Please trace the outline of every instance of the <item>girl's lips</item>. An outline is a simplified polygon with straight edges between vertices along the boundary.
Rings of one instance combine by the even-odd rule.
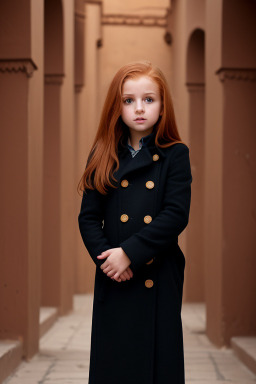
[[[133,121],[143,121],[147,119],[141,118],[137,118]]]

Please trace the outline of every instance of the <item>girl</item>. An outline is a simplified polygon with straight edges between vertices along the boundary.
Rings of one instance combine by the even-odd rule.
[[[139,62],[126,65],[117,72],[110,86],[104,106],[98,130],[79,186],[83,193],[80,213],[78,218],[81,235],[87,249],[96,266],[92,323],[89,384],[184,384],[184,367],[181,310],[185,262],[184,256],[178,244],[178,236],[188,224],[190,205],[192,180],[188,147],[181,141],[176,125],[172,102],[166,81],[161,71],[147,62]]]

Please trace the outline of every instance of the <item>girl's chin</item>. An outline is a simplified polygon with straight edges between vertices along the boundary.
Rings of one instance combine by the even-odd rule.
[[[142,125],[138,125],[134,127],[129,127],[130,131],[139,132],[149,132],[153,130],[153,127],[145,127]]]
[[[130,133],[132,134],[141,133],[145,135],[145,136],[150,134],[152,131],[152,129],[130,129]]]

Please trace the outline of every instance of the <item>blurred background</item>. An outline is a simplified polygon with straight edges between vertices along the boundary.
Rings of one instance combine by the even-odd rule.
[[[135,60],[149,60],[163,70],[171,89],[180,135],[189,147],[193,179],[191,212],[189,225],[180,237],[180,244],[186,258],[184,302],[204,303],[206,307],[206,331],[209,338],[217,347],[229,346],[233,336],[256,336],[256,126],[255,121],[256,97],[256,0],[15,0],[14,0],[0,2],[0,173],[1,177],[0,206],[0,340],[19,340],[19,347],[8,361],[11,370],[22,357],[31,358],[37,351],[42,325],[49,327],[58,317],[71,311],[73,307],[73,295],[93,292],[95,267],[82,242],[78,227],[78,217],[81,201],[76,189],[83,172],[87,158],[97,127],[109,83],[120,66]],[[50,314],[47,322],[43,321],[47,309]]]

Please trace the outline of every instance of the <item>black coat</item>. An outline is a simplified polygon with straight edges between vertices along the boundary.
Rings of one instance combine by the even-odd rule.
[[[96,266],[92,324],[89,384],[184,384],[184,364],[181,313],[185,258],[178,244],[178,236],[188,224],[191,195],[191,184],[192,180],[188,148],[185,144],[177,143],[168,148],[162,149],[155,146],[153,137],[147,147],[143,147],[133,159],[127,147],[119,146],[120,167],[115,175],[118,181],[118,189],[113,189],[105,196],[94,190],[89,190],[83,194],[81,209],[78,219],[80,231],[85,245]],[[103,273],[99,266],[106,260],[99,260],[95,257],[107,249],[121,246],[131,260],[130,268],[134,271],[133,278],[124,282],[114,281]]]

